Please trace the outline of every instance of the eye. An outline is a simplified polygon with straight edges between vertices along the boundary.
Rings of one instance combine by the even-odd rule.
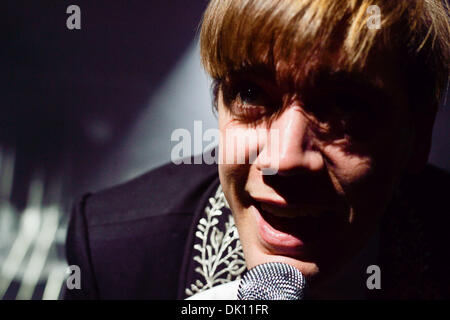
[[[257,105],[263,103],[263,91],[260,87],[255,84],[251,83],[244,83],[246,84],[242,84],[237,93],[238,97],[242,102],[243,103],[249,105]]]
[[[251,81],[231,81],[223,86],[224,100],[225,104],[233,115],[240,120],[249,121],[253,121],[264,117],[269,111],[271,103],[271,99],[263,86]]]

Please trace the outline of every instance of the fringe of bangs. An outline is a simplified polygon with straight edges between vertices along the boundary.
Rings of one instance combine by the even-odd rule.
[[[413,48],[415,52],[427,50],[435,56],[434,66],[429,66],[438,73],[436,91],[448,79],[450,42],[450,33],[448,7],[438,0],[351,0],[344,1],[325,0],[212,0],[205,13],[200,35],[202,63],[208,73],[216,80],[224,79],[229,73],[253,65],[271,65],[275,70],[283,63],[289,66],[295,65],[306,70],[305,66],[315,60],[321,60],[326,53],[336,52],[340,58],[337,63],[343,68],[349,70],[363,68],[370,56],[382,52],[384,48],[394,49]],[[369,29],[367,25],[368,7],[375,4],[381,8],[381,29]]]

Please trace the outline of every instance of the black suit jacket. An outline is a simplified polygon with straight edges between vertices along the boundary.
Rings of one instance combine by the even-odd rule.
[[[185,279],[186,259],[184,252],[189,251],[188,246],[189,231],[193,228],[193,218],[211,192],[211,188],[218,185],[217,166],[201,165],[180,165],[168,164],[122,185],[97,193],[84,195],[74,208],[68,230],[66,245],[67,258],[69,265],[78,265],[81,270],[81,290],[66,290],[65,297],[69,299],[167,299],[184,298],[184,291],[179,288]]]
[[[194,240],[194,231],[208,201],[219,185],[217,165],[180,165],[168,164],[126,183],[98,193],[84,195],[75,205],[69,225],[66,246],[68,265],[78,265],[81,270],[81,289],[66,290],[65,299],[182,299],[186,297],[185,289],[189,284],[193,273],[192,248]],[[449,255],[449,238],[450,214],[448,202],[450,186],[450,180],[447,173],[432,167],[428,167],[423,173],[406,179],[404,186],[407,203],[393,204],[390,209],[396,214],[383,223],[380,241],[382,247],[381,268],[383,275],[383,289],[373,294],[373,298],[393,299],[402,298],[450,298]]]

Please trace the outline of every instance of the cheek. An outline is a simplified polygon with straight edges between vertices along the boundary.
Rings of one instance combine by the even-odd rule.
[[[255,162],[257,156],[264,145],[266,140],[267,133],[266,129],[236,120],[232,116],[220,103],[219,105],[219,129],[220,133],[219,146],[219,159],[222,164],[230,165],[231,167],[222,169],[225,171],[230,171],[235,170],[234,165],[249,165]]]
[[[243,130],[232,118],[226,110],[219,104],[219,128],[220,132],[219,147],[219,177],[225,195],[229,204],[233,207],[235,203],[238,203],[238,197],[247,178],[245,162],[245,156],[248,152],[247,148],[242,149],[238,144],[241,140],[239,139],[239,133]]]
[[[337,190],[347,188],[354,184],[357,184],[370,175],[373,169],[373,161],[371,157],[367,156],[353,154],[345,152],[341,147],[331,145],[324,148],[323,153],[326,159],[327,169],[335,185],[338,183]]]
[[[219,178],[225,195],[230,206],[237,209],[241,207],[246,205],[245,185],[248,179],[250,169],[248,165],[239,165],[223,164],[219,164]]]
[[[349,221],[355,232],[374,227],[376,221],[383,213],[391,197],[395,179],[395,176],[389,172],[379,163],[384,159],[379,159],[375,155],[367,156],[352,154],[343,151],[336,147],[328,146],[324,152],[329,160],[327,168],[330,178],[336,190],[345,197],[349,206]],[[388,153],[385,157],[390,155]]]

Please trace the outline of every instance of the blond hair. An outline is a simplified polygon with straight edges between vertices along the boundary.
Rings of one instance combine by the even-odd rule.
[[[219,82],[233,72],[260,65],[271,66],[277,73],[284,65],[291,71],[296,70],[298,77],[306,74],[321,61],[328,59],[326,54],[335,53],[333,63],[345,70],[362,70],[372,56],[390,52],[398,55],[399,60],[408,65],[400,72],[408,72],[405,78],[408,83],[409,93],[420,94],[421,102],[432,102],[438,105],[444,95],[449,76],[450,34],[448,3],[437,0],[270,0],[211,0],[203,18],[200,37],[201,54],[203,66],[213,79]],[[367,8],[375,4],[381,9],[381,29],[370,29],[367,24],[368,17]]]

